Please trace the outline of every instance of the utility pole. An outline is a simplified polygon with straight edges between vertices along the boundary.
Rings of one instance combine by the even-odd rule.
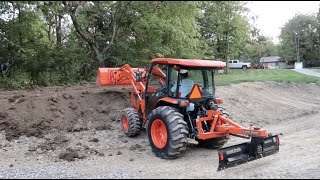
[[[227,45],[226,60],[226,72],[228,75],[228,70],[229,66],[228,68],[229,54],[229,31],[230,27],[229,29],[230,25],[230,1],[228,1],[228,18],[227,33]]]
[[[297,40],[297,59],[298,63],[300,63],[299,52],[299,35],[298,33]]]
[[[295,34],[295,49],[297,53],[296,57],[297,55],[297,62],[299,63],[300,62],[299,53],[299,35],[296,31]]]
[[[300,32],[298,31],[299,32],[294,32],[295,36],[295,48],[297,55],[296,53],[297,59],[297,60],[295,64],[295,69],[301,69],[303,68],[303,64],[301,63],[300,62],[300,54],[299,49],[300,51],[299,45],[300,47],[299,43],[300,45],[299,40]]]
[[[297,56],[298,53],[297,38],[297,32],[294,32],[294,36],[295,34],[294,39],[295,43],[294,41],[295,49],[295,51],[297,54],[296,53],[297,59],[297,63],[298,61],[298,55]]]

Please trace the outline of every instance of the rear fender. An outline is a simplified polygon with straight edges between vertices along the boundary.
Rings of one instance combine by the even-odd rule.
[[[175,105],[179,105],[179,100],[173,98],[167,97],[163,98],[162,98],[158,100],[155,104],[154,108],[158,108],[156,107],[167,105],[165,106]]]

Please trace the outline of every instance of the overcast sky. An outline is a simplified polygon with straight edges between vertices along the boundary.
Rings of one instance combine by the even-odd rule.
[[[278,43],[279,41],[278,35],[279,36],[281,31],[281,27],[296,14],[299,13],[303,14],[314,13],[318,13],[320,1],[249,1],[246,6],[252,10],[250,11],[259,17],[256,22],[257,27],[260,29],[260,33],[264,35],[268,36],[272,38],[274,43]]]

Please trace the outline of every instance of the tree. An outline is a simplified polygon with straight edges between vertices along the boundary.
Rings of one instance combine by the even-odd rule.
[[[89,1],[85,2],[73,1],[63,1],[64,6],[71,17],[74,27],[76,31],[81,37],[88,44],[90,48],[94,53],[100,64],[100,66],[105,66],[105,56],[106,52],[110,49],[114,42],[115,37],[117,33],[118,28],[118,24],[121,19],[123,14],[126,12],[126,8],[130,2],[111,2]]]
[[[244,52],[242,58],[245,59],[249,60],[253,63],[258,63],[261,57],[266,56],[275,56],[279,54],[278,51],[278,47],[272,42],[271,38],[261,35],[257,37],[256,36],[256,40],[252,40],[251,43],[246,44],[244,50]]]
[[[63,6],[62,1],[38,1],[37,4],[37,6],[41,11],[42,12],[48,26],[48,31],[47,29],[49,42],[50,44],[52,41],[52,32],[56,31],[55,32],[56,36],[56,43],[57,45],[61,45],[62,41],[62,21],[64,13],[64,9]]]
[[[281,50],[282,54],[281,55],[283,59],[291,61],[293,60],[297,60],[298,56],[298,51],[299,53],[300,61],[305,63],[307,66],[315,64],[319,61],[319,55],[320,57],[319,48],[319,34],[318,29],[319,23],[314,15],[306,15],[298,14],[288,21],[281,30],[280,38],[281,40]]]
[[[129,25],[130,29],[127,33],[127,36],[121,36],[127,38],[125,42],[129,42],[129,47],[133,52],[131,56],[134,57],[134,61],[141,59],[147,59],[151,54],[160,53],[167,57],[186,58],[197,58],[202,56],[201,46],[199,30],[197,19],[200,15],[200,6],[201,2],[181,2],[177,1],[169,2],[149,2],[145,1],[143,2],[135,2],[131,10],[131,14],[128,18],[128,21],[132,23]]]
[[[64,4],[71,17],[75,30],[88,45],[95,55],[101,66],[113,66],[112,61],[121,59],[125,61],[132,57],[141,59],[145,59],[152,54],[159,52],[167,56],[183,57],[189,57],[194,56],[197,51],[199,43],[198,36],[198,29],[196,20],[199,10],[198,6],[199,2],[173,2],[147,1],[143,2],[139,1],[116,1],[108,2],[102,1],[74,2],[69,1]]]
[[[248,9],[246,9],[243,2],[231,1],[217,1],[215,2],[212,1],[204,3],[202,8],[204,16],[200,21],[201,25],[201,33],[202,37],[206,40],[211,50],[211,53],[214,54],[217,59],[226,59],[228,28],[230,33],[229,35],[230,53],[230,58],[236,58],[240,57],[243,49],[243,44],[246,44],[249,38],[249,25],[248,20],[244,14]],[[230,16],[230,23],[228,27],[228,13]],[[230,8],[230,15],[228,9],[228,8]]]

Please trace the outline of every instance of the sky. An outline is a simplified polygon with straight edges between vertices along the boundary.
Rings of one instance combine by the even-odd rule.
[[[272,38],[273,42],[277,44],[279,43],[279,36],[281,31],[281,27],[285,25],[285,23],[299,13],[304,14],[316,13],[319,11],[319,7],[320,1],[248,1],[247,6],[253,14],[259,16],[255,23],[260,30],[260,34],[267,36]]]

